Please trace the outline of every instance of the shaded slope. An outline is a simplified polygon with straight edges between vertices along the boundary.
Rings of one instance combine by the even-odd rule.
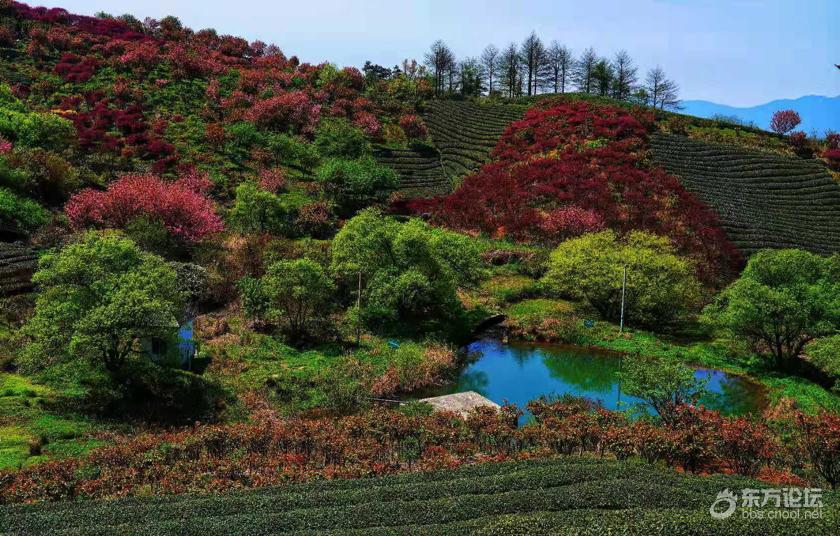
[[[21,245],[6,243],[0,243],[0,297],[10,296],[23,293],[32,290],[32,276],[37,267],[38,258],[36,252]]]
[[[529,534],[623,531],[642,534],[678,533],[709,534],[770,534],[793,530],[798,534],[818,534],[837,521],[836,495],[826,493],[823,520],[759,521],[733,516],[725,522],[710,523],[708,509],[723,488],[764,487],[753,481],[729,476],[693,477],[640,464],[576,458],[549,461],[475,465],[455,470],[410,474],[372,479],[338,480],[218,495],[190,495],[7,507],[0,510],[0,528],[11,534],[239,534],[271,534],[289,532],[300,534],[408,534],[462,534],[480,532],[490,534]]]
[[[729,238],[747,255],[763,248],[800,248],[824,254],[840,251],[840,187],[818,162],[782,157],[731,146],[717,145],[668,134],[658,133],[651,138],[654,159],[668,171],[680,178],[685,187],[716,211]]]

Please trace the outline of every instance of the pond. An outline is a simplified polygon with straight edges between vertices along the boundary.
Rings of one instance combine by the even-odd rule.
[[[618,374],[622,359],[615,354],[565,346],[521,343],[506,343],[493,339],[482,339],[469,345],[466,349],[470,356],[467,364],[453,382],[422,394],[427,397],[474,390],[500,405],[507,401],[523,408],[530,401],[545,395],[570,395],[586,397],[598,401],[607,409],[626,409],[642,402],[622,392]],[[696,369],[695,375],[706,382],[708,394],[699,401],[707,407],[718,410],[727,415],[740,415],[761,412],[767,404],[762,386],[742,377],[728,374],[718,370]]]

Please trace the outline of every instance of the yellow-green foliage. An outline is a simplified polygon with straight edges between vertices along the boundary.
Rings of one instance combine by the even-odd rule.
[[[667,238],[635,230],[621,239],[612,230],[579,236],[564,242],[553,251],[549,263],[549,270],[543,280],[548,288],[567,298],[586,301],[606,319],[619,319],[621,306],[623,267],[627,267],[627,292],[625,298],[625,314],[627,320],[644,325],[651,325],[674,322],[685,317],[696,305],[700,295],[700,286],[694,275],[694,269],[689,261],[677,255]]]

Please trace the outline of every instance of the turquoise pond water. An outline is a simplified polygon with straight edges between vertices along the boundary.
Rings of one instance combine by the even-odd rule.
[[[470,356],[467,364],[454,382],[435,389],[423,396],[434,396],[466,391],[475,391],[500,404],[507,401],[524,408],[527,402],[545,395],[572,395],[585,397],[598,401],[606,409],[625,409],[640,404],[640,400],[622,393],[618,376],[621,358],[615,355],[590,350],[551,345],[540,345],[517,343],[503,343],[497,340],[485,339],[470,344],[466,349]],[[695,373],[697,377],[706,381],[706,390],[710,393],[699,401],[707,407],[716,409],[727,415],[739,415],[759,412],[767,405],[761,386],[741,377],[727,374],[717,370],[697,369]]]

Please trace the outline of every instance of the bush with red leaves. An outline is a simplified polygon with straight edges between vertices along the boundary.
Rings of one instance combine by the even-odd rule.
[[[307,94],[302,91],[292,91],[255,102],[245,115],[246,119],[253,122],[261,127],[268,128],[283,132],[292,131],[307,134],[313,132],[320,118],[320,105],[313,103]]]
[[[412,139],[422,139],[426,137],[428,131],[426,125],[420,117],[414,114],[407,114],[400,117],[399,122],[400,127],[402,128],[407,138]]]
[[[751,476],[757,475],[761,469],[771,461],[777,450],[777,443],[770,430],[766,424],[741,417],[721,419],[719,430],[720,436],[719,450],[721,456],[734,472],[742,475]]]
[[[826,480],[833,489],[837,489],[838,484],[840,484],[840,416],[825,411],[817,415],[798,414],[797,419],[800,435],[800,443],[815,471]]]
[[[431,212],[434,221],[465,232],[481,232],[495,236],[509,236],[515,239],[556,243],[574,234],[606,227],[622,232],[638,229],[670,237],[682,253],[691,255],[697,260],[700,274],[711,277],[719,270],[729,270],[740,262],[740,256],[721,229],[713,212],[687,191],[676,178],[649,164],[646,155],[648,148],[647,132],[654,118],[644,112],[632,112],[612,106],[550,100],[526,112],[523,120],[511,123],[493,151],[494,160],[475,174],[466,178],[461,187],[448,197],[410,202],[408,207],[419,213]]]
[[[791,131],[802,122],[798,113],[794,110],[779,110],[773,114],[770,125],[771,130],[779,134],[785,134]]]
[[[65,53],[60,57],[59,61],[54,68],[54,72],[60,76],[66,81],[79,83],[88,81],[92,78],[99,63],[98,59],[91,57],[81,57],[71,53]]]
[[[274,168],[272,169],[265,169],[260,172],[258,185],[263,189],[272,193],[277,193],[285,188],[286,182],[282,169],[278,168]]]
[[[826,159],[829,168],[835,171],[840,171],[840,148],[833,148],[825,151],[822,156]]]
[[[142,217],[161,222],[172,235],[187,242],[196,242],[209,235],[223,231],[222,221],[216,212],[213,202],[206,197],[209,181],[192,174],[170,183],[151,175],[127,175],[110,184],[106,192],[88,189],[75,194],[65,206],[65,212],[74,228],[81,229],[90,226],[114,228],[123,228],[136,219]]]

